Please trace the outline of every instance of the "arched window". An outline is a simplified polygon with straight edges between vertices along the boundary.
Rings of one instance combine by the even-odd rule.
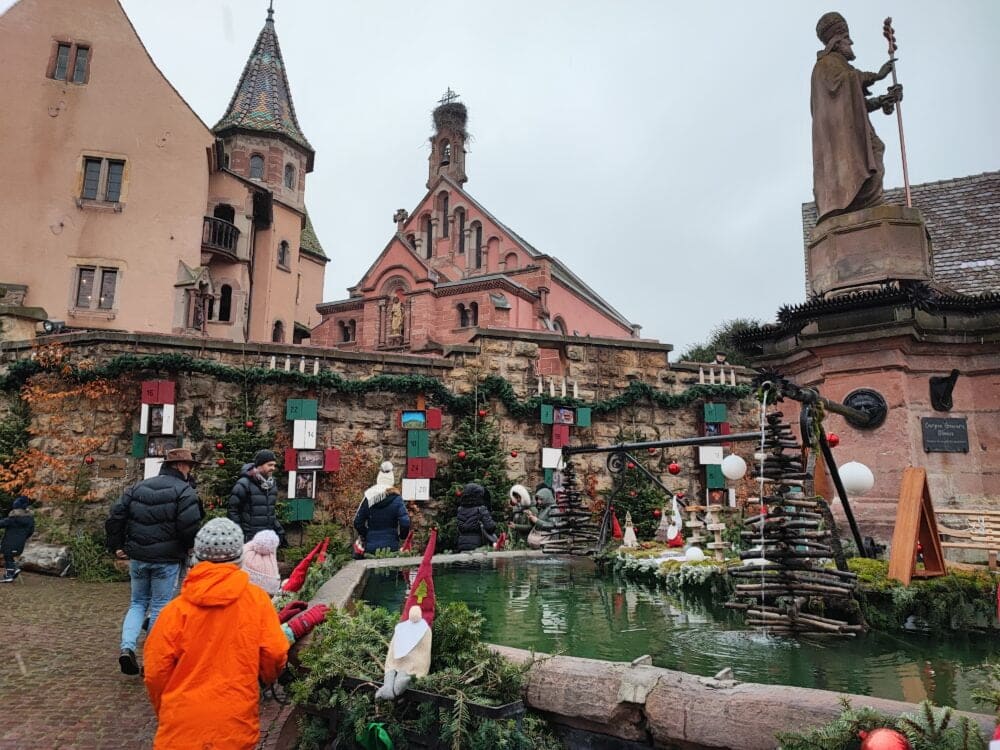
[[[232,295],[233,290],[231,285],[227,284],[223,284],[220,290],[218,316],[218,320],[224,322],[229,322],[231,319]]]
[[[449,235],[449,198],[448,194],[443,192],[444,193],[439,194],[439,206],[441,218],[442,232],[442,237],[447,238]]]
[[[416,249],[416,237],[413,233],[405,235],[408,242],[412,248]]]
[[[233,206],[228,204],[217,204],[213,210],[213,215],[214,217],[228,222],[232,224],[235,220],[235,210]]]
[[[277,256],[277,261],[278,265],[283,267],[288,268],[290,264],[290,256],[289,243],[283,240],[279,244]]]
[[[516,270],[518,267],[518,257],[516,253],[509,253],[505,258],[505,270]]]
[[[295,167],[291,164],[286,164],[284,170],[284,184],[286,188],[293,189],[296,187],[296,172]]]
[[[456,222],[458,234],[458,248],[457,252],[460,254],[464,254],[465,250],[465,234],[466,214],[464,208],[456,208],[455,212],[456,216]]]
[[[452,146],[448,140],[443,140],[441,146],[441,159],[440,163],[442,166],[450,164],[452,153]]]
[[[348,324],[349,341],[356,341],[356,320],[351,319]]]
[[[469,326],[468,316],[468,312],[464,304],[457,304],[457,309],[459,317],[459,327],[463,328]]]
[[[478,303],[472,301],[469,306],[469,325],[473,327],[478,326]]]
[[[272,331],[272,343],[283,343],[285,334],[283,322],[279,320],[274,323]]]
[[[250,159],[250,179],[262,179],[264,175],[264,157],[259,154],[253,154]]]
[[[478,269],[483,267],[483,233],[482,226],[479,222],[475,222],[472,228],[473,238],[474,267]]]
[[[424,217],[425,247],[425,257],[428,259],[432,258],[433,252],[433,226],[430,214]]]

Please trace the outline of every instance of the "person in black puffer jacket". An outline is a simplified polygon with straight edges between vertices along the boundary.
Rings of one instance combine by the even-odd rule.
[[[283,547],[286,534],[276,515],[277,487],[273,474],[277,466],[276,456],[273,451],[264,449],[257,452],[252,463],[243,466],[240,478],[233,487],[228,503],[227,517],[242,528],[245,538],[245,542],[249,542],[259,531],[267,529],[277,533]]]
[[[457,551],[469,551],[495,541],[496,524],[489,511],[490,501],[489,494],[483,486],[475,483],[468,483],[462,490],[457,511],[457,524],[459,534],[457,544]]]
[[[192,547],[203,515],[198,495],[188,482],[188,476],[196,463],[190,451],[180,448],[169,450],[158,475],[142,481],[127,489],[112,508],[105,525],[108,549],[121,559],[130,559],[131,602],[123,623],[119,664],[122,672],[131,675],[139,674],[139,666],[135,654],[136,644],[148,608],[149,630],[153,628],[159,612],[175,595],[180,566]]]
[[[23,553],[27,539],[31,537],[34,532],[35,524],[34,518],[29,509],[30,500],[27,496],[21,495],[14,500],[11,511],[8,516],[0,521],[0,528],[6,529],[0,543],[0,554],[4,556],[5,566],[5,574],[0,582],[13,582],[20,570],[15,561],[15,557]]]

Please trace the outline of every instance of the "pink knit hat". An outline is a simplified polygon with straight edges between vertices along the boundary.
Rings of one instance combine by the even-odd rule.
[[[280,540],[278,536],[273,530],[262,530],[244,545],[243,561],[241,566],[249,575],[250,581],[261,588],[270,595],[277,593],[281,584],[276,555]]]

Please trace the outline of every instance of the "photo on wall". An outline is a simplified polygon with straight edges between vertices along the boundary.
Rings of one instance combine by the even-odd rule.
[[[426,426],[426,415],[424,411],[402,411],[400,415],[400,424],[403,429],[424,429]]]
[[[297,462],[296,469],[301,472],[322,470],[324,466],[324,450],[298,450],[296,460]]]
[[[147,442],[147,457],[154,458],[161,458],[165,457],[168,451],[179,447],[179,439],[175,436],[150,436]]]
[[[297,472],[295,483],[295,499],[315,499],[316,472],[308,471],[310,472]]]
[[[164,424],[164,406],[160,405],[150,407],[149,414],[149,433],[162,433]]]

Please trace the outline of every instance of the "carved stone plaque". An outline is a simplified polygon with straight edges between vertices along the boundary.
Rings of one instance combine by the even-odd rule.
[[[924,452],[969,452],[969,444],[966,418],[944,418],[926,417],[921,419]]]

